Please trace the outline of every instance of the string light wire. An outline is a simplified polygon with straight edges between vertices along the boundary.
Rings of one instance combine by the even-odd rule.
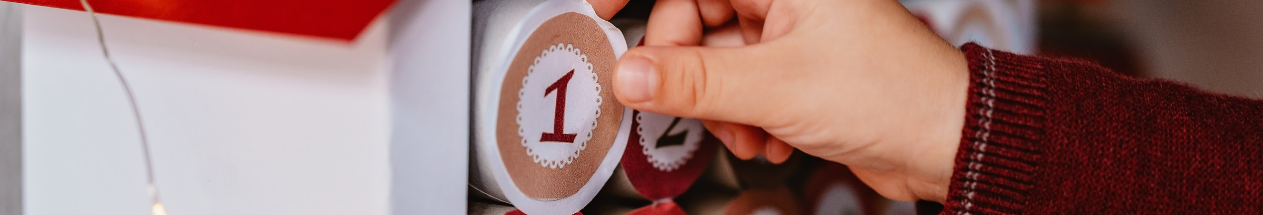
[[[126,79],[117,66],[115,62],[112,58],[104,40],[104,35],[100,23],[94,10],[86,0],[79,0],[85,10],[90,16],[93,22],[96,32],[96,36],[101,51],[103,55],[123,89],[130,104],[131,109],[134,115],[139,135],[147,178],[147,190],[152,199],[153,204],[152,208],[152,214],[157,215],[167,215],[165,208],[160,201],[157,188],[155,185],[155,179],[149,144],[137,102],[133,92]]]

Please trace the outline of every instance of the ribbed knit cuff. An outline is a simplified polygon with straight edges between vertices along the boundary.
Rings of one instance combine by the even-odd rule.
[[[1026,192],[1031,188],[1030,181],[1041,152],[1034,146],[1039,143],[1044,132],[1045,94],[1046,83],[1042,66],[1044,61],[1039,58],[995,51],[970,43],[961,48],[966,55],[971,73],[965,125],[960,147],[957,153],[947,201],[944,206],[943,214],[1020,214],[1025,205]]]

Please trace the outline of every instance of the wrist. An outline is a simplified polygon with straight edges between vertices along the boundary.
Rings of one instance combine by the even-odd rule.
[[[938,125],[929,131],[922,148],[909,160],[913,162],[909,167],[911,177],[908,183],[910,191],[920,199],[942,203],[946,201],[955,163],[955,159],[961,143],[965,123],[970,77],[967,60],[964,54],[953,47],[941,55],[944,63],[939,65],[943,89],[934,97],[942,100],[933,108],[942,111],[935,115],[942,117],[930,121]]]

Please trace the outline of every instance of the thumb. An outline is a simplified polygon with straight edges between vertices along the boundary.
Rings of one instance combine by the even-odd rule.
[[[758,114],[750,114],[757,111],[762,104],[758,104],[760,93],[752,92],[752,87],[768,88],[768,80],[758,80],[768,77],[764,63],[770,60],[755,46],[721,48],[709,47],[639,47],[626,52],[619,61],[613,85],[616,97],[624,105],[634,109],[668,115],[732,122],[755,125],[760,121]],[[752,83],[757,80],[761,83]]]

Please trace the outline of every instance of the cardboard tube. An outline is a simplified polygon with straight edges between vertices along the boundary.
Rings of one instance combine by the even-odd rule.
[[[597,17],[590,5],[584,0],[502,0],[474,2],[473,94],[474,134],[471,148],[470,185],[473,195],[509,203],[526,214],[571,214],[579,211],[593,198],[609,178],[621,158],[626,145],[632,112],[619,104],[613,95],[612,76],[617,57],[626,51],[625,39],[613,25]]]

